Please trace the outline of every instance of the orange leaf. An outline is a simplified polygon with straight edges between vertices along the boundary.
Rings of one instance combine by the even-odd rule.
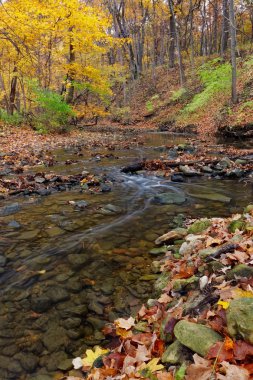
[[[230,337],[226,336],[224,342],[224,348],[227,352],[228,351],[234,348],[234,343],[232,339]]]

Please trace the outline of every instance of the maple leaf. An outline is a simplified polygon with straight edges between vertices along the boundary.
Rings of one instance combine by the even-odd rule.
[[[82,366],[86,369],[84,370],[89,370],[93,365],[96,359],[100,358],[99,357],[104,355],[108,353],[110,351],[107,349],[102,349],[101,347],[97,346],[94,347],[95,351],[88,349],[86,351],[86,357],[82,359]],[[80,360],[79,360],[75,363],[80,365]],[[74,362],[75,358],[73,361],[73,365],[74,363]],[[77,369],[79,369],[78,368],[74,368]],[[82,367],[78,367],[80,368]]]
[[[115,322],[116,326],[122,329],[129,330],[135,325],[135,321],[133,317],[131,317],[127,319],[122,318],[118,318]]]
[[[152,360],[147,363],[143,363],[139,368],[139,372],[144,373],[153,373],[160,370],[164,369],[164,366],[162,364],[158,364],[158,363],[160,360],[160,358],[153,358]]]

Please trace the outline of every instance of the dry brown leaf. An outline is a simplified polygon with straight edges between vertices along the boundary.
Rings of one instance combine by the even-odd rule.
[[[250,380],[249,372],[244,368],[231,364],[225,361],[224,360],[221,364],[222,366],[221,371],[225,373],[224,375],[222,374],[217,374],[217,380]]]
[[[193,355],[194,363],[187,368],[187,371],[185,379],[188,380],[210,380],[210,377],[212,373],[212,369],[211,362],[208,360],[202,358],[196,354]]]

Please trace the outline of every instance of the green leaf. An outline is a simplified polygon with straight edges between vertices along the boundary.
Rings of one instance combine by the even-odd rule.
[[[186,371],[186,367],[187,368],[185,364],[182,364],[180,368],[177,371],[175,375],[175,380],[183,380],[185,376]]]

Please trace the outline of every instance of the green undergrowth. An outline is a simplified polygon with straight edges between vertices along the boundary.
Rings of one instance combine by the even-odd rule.
[[[198,74],[204,87],[203,91],[195,95],[192,100],[182,111],[182,115],[188,115],[203,109],[217,94],[222,93],[226,93],[230,90],[231,84],[231,67],[229,63],[222,63],[221,59],[215,59],[201,66],[198,70]]]
[[[7,111],[1,108],[0,111],[0,120],[4,123],[2,124],[11,125],[17,126],[21,124],[22,124],[23,120],[24,122],[23,117],[20,113],[16,112],[15,112],[11,115],[7,113]]]

